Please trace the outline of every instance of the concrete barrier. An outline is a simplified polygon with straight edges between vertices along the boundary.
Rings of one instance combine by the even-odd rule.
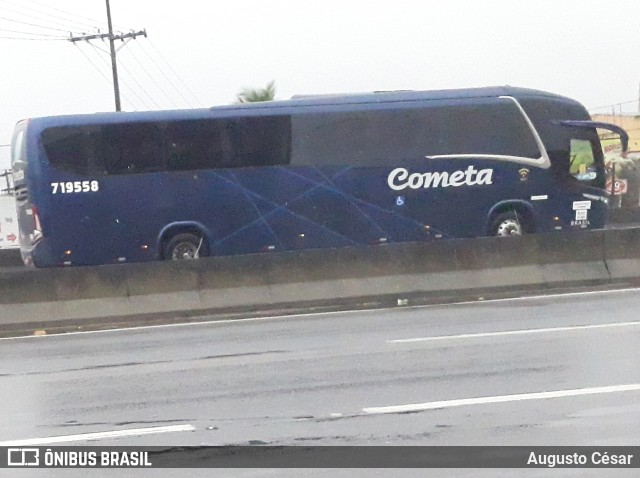
[[[0,249],[0,268],[11,267],[23,267],[23,262],[20,254],[20,250],[16,248],[12,249]]]
[[[164,262],[37,270],[27,268],[0,272],[0,329],[50,328],[64,325],[113,322],[123,317],[136,317],[143,321],[153,321],[162,314],[189,315],[208,313],[254,313],[285,309],[315,307],[350,307],[365,303],[390,304],[407,297],[414,301],[443,296],[464,297],[489,291],[603,284],[640,277],[640,230],[615,230],[544,234],[512,238],[486,238],[309,251],[292,253],[210,258],[189,262]]]
[[[610,276],[613,281],[618,281],[623,280],[630,281],[634,281],[640,278],[640,228],[630,228],[626,229],[618,229],[614,231],[607,231],[605,238],[605,260]]]
[[[611,208],[608,212],[608,218],[607,222],[609,226],[610,225],[636,224],[640,223],[640,208],[637,204],[633,207],[617,208]]]

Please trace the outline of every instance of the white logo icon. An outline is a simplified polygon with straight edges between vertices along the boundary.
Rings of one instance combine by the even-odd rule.
[[[8,466],[19,466],[23,467],[32,466],[39,466],[39,448],[8,448],[7,453]]]

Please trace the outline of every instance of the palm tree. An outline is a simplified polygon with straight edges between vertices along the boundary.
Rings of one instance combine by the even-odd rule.
[[[242,90],[237,96],[237,103],[249,103],[266,101],[270,101],[274,99],[276,91],[275,86],[275,80],[273,80],[267,84],[265,88],[260,89],[244,88]]]

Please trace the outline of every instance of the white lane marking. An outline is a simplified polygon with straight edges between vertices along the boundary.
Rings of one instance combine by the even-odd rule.
[[[47,335],[31,335],[11,337],[0,337],[0,341],[7,340],[30,339],[38,339],[91,334],[126,332],[153,329],[158,329],[174,327],[184,327],[205,325],[212,326],[218,324],[236,323],[312,317],[331,315],[351,315],[366,312],[378,312],[391,311],[414,310],[449,307],[463,305],[473,305],[488,304],[499,302],[520,301],[579,296],[586,295],[601,295],[631,292],[639,292],[640,288],[622,288],[624,289],[603,290],[563,293],[543,295],[522,296],[509,298],[489,299],[481,299],[438,304],[432,304],[397,307],[366,309],[344,310],[273,316],[251,317],[237,319],[205,320],[194,322],[175,323],[143,326],[128,327],[100,330],[95,330],[59,333]]]
[[[172,426],[152,427],[133,429],[100,432],[38,438],[17,440],[12,440],[0,442],[0,446],[33,446],[82,441],[106,439],[124,437],[177,432],[192,431],[196,429],[191,425],[174,425]]]
[[[640,383],[634,384],[609,386],[545,392],[539,392],[519,394],[448,400],[394,406],[372,407],[361,409],[368,414],[386,414],[393,413],[422,411],[455,407],[459,406],[500,403],[530,400],[534,400],[591,395],[635,391],[640,391]]]
[[[616,293],[635,292],[640,291],[640,288],[623,288],[625,289],[602,290],[575,292],[563,293],[534,295],[491,299],[482,299],[463,301],[447,304],[440,304],[443,305],[457,305],[476,304],[487,303],[504,302],[519,301],[534,300],[552,298],[575,297],[593,295],[603,295]],[[434,304],[429,306],[434,306],[438,304]]]
[[[93,334],[97,334],[123,332],[166,328],[221,324],[245,322],[262,321],[302,316],[304,315],[294,315],[290,316],[276,316],[254,317],[235,319],[207,320],[194,322],[174,323],[155,325],[127,327],[108,329],[56,333],[41,335],[31,335],[11,337],[1,337],[0,341],[5,340],[30,339],[38,339]],[[307,314],[310,315],[320,315],[323,313]],[[114,320],[120,318],[114,316]]]
[[[549,328],[513,330],[481,333],[461,334],[456,335],[424,337],[388,340],[387,343],[409,343],[447,340],[466,339],[492,337],[520,335],[543,333],[562,332],[580,330],[585,330],[620,327],[630,327],[640,325],[640,321],[631,321],[629,322],[623,322],[602,324],[570,326]]]

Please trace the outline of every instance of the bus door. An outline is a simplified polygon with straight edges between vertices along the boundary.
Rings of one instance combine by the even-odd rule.
[[[606,187],[606,180],[607,174],[602,145],[598,137],[597,130],[604,130],[614,134],[620,143],[621,155],[626,155],[629,140],[628,135],[622,128],[612,124],[590,121],[560,121],[562,125],[571,128],[572,132],[570,140],[569,173],[574,182],[567,185],[571,201],[570,219],[568,223],[571,228],[595,228],[604,227],[609,202],[614,193]]]

